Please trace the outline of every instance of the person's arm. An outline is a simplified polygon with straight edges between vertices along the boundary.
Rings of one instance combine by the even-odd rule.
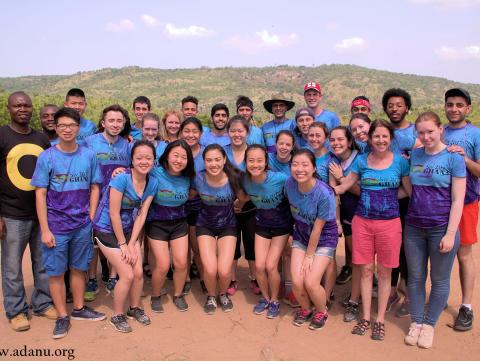
[[[122,253],[122,259],[127,263],[131,263],[131,256],[130,251],[127,246],[126,239],[123,230],[120,213],[121,207],[121,201],[124,194],[112,187],[110,187],[110,193],[109,212],[112,228],[116,237],[118,241],[118,244]]]
[[[457,153],[464,157],[467,170],[471,173],[476,177],[480,177],[480,160],[476,161],[473,160],[468,157],[462,147],[458,145],[451,145],[446,149],[450,152]]]
[[[237,193],[237,198],[234,202],[234,210],[236,213],[240,212],[245,204],[250,200],[250,196],[246,194],[243,190],[239,190]]]
[[[411,197],[412,191],[412,187],[411,183],[410,178],[409,176],[403,176],[401,182],[402,183],[400,187],[399,186],[398,195],[398,199],[402,199],[404,198]]]
[[[47,247],[51,248],[56,246],[55,240],[54,236],[50,230],[48,225],[47,210],[46,198],[47,192],[47,188],[37,188],[35,191],[36,205],[37,215],[41,231],[41,240]]]
[[[324,219],[316,218],[315,222],[311,231],[307,248],[305,254],[301,269],[304,274],[310,272],[313,262],[315,253],[323,228],[326,223]]]
[[[342,178],[341,182],[342,183],[334,187],[335,192],[338,194],[342,194],[344,193],[357,183],[358,179],[358,174],[357,174],[352,171],[346,177]]]
[[[90,191],[90,212],[89,210],[90,219],[93,220],[95,216],[99,201],[100,197],[100,186],[97,184],[91,184]]]
[[[149,209],[154,197],[155,196],[151,195],[146,198],[139,210],[136,218],[134,222],[128,246],[133,254],[135,247],[135,245],[144,225]]]
[[[6,227],[5,223],[4,218],[0,216],[0,240],[4,240],[5,239],[7,234],[6,233]]]
[[[454,246],[455,236],[458,229],[459,224],[463,210],[465,193],[466,191],[466,178],[452,177],[451,195],[452,201],[449,217],[449,220],[447,230],[440,243],[439,247],[439,251],[443,253],[449,252]]]

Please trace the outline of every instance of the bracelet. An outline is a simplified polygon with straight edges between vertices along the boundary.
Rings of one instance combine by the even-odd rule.
[[[124,242],[120,244],[117,245],[120,247],[127,244],[126,240],[125,242]]]
[[[337,179],[339,181],[344,178],[346,177],[343,175]]]

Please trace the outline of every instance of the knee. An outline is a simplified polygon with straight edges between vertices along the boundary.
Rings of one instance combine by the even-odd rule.
[[[228,267],[222,268],[224,267],[219,267],[218,270],[218,275],[220,279],[226,279],[231,277],[231,269]]]
[[[391,277],[391,268],[379,267],[378,266],[377,273],[379,278],[384,279],[390,279]]]
[[[263,273],[262,274],[266,271],[266,267],[264,262],[261,263],[257,261],[255,264],[255,269],[257,274],[259,273]]]
[[[278,264],[273,262],[267,262],[266,265],[266,269],[268,274],[273,274],[277,272],[278,272]]]
[[[205,265],[204,263],[203,268],[203,273],[205,278],[215,278],[217,275],[217,269],[211,265]]]
[[[129,284],[131,284],[133,282],[134,278],[134,272],[131,270],[128,271],[123,273],[119,275],[119,278],[125,282]]]
[[[154,267],[152,271],[152,272],[158,274],[163,275],[167,274],[168,271],[170,267],[170,264],[168,263],[161,263],[157,261],[154,263]]]
[[[367,265],[361,267],[361,277],[364,278],[373,278],[374,270],[374,269],[373,265]]]
[[[473,259],[470,246],[464,247],[466,246],[461,246],[457,254],[457,257],[460,264],[468,264],[473,261]]]
[[[143,280],[143,270],[141,269],[134,269],[133,274],[135,281],[137,281],[137,282],[141,280]]]
[[[174,270],[178,272],[181,272],[186,270],[187,268],[187,263],[186,259],[181,259],[183,260],[175,260],[174,265]]]
[[[304,286],[306,290],[310,292],[320,287],[320,281],[312,277],[305,277],[304,282]]]

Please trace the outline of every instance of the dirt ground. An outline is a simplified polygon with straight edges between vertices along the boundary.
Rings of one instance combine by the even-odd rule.
[[[447,325],[452,323],[461,301],[457,263],[452,274],[452,286],[447,308],[443,313],[436,327],[434,345],[430,351],[404,345],[403,338],[410,322],[408,318],[401,319],[395,318],[392,311],[387,317],[385,342],[372,341],[368,334],[362,337],[350,334],[353,324],[342,322],[343,308],[338,302],[334,304],[326,327],[318,331],[310,331],[306,325],[300,328],[292,325],[292,309],[282,304],[281,316],[274,320],[252,314],[252,308],[258,298],[249,291],[246,263],[240,262],[239,276],[240,282],[239,291],[233,296],[234,310],[229,313],[223,313],[220,308],[213,316],[205,315],[202,308],[205,298],[201,292],[198,280],[194,281],[193,291],[187,298],[190,308],[187,312],[178,312],[171,301],[171,296],[164,302],[165,314],[151,313],[148,297],[142,299],[144,307],[152,319],[152,325],[145,327],[130,320],[134,331],[128,335],[116,332],[108,322],[92,322],[72,321],[72,327],[67,337],[57,341],[51,338],[54,321],[33,316],[30,331],[19,333],[12,331],[4,315],[3,302],[0,311],[0,359],[18,359],[39,360],[46,359],[43,353],[28,357],[12,356],[35,352],[35,348],[53,354],[47,359],[56,360],[66,359],[85,360],[166,360],[170,361],[203,360],[260,360],[264,361],[291,360],[390,360],[436,360],[456,360],[469,361],[480,360],[480,321],[476,320],[472,331],[464,333],[455,332]],[[102,284],[99,297],[90,305],[110,316],[112,299],[107,295]],[[477,267],[477,284],[473,305],[478,318],[480,314],[480,246],[474,247]],[[28,253],[23,262],[27,293],[31,294],[32,280]],[[347,290],[347,286],[335,287],[337,301]],[[339,243],[338,256],[339,265],[343,264],[344,246]],[[2,349],[10,353],[7,357],[2,354]],[[148,292],[148,282],[145,287]]]

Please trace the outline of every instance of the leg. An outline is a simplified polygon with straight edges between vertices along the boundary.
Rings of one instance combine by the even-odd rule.
[[[266,261],[272,239],[268,239],[256,234],[255,237],[255,251],[256,259],[255,257],[256,275],[257,279],[262,295],[266,300],[270,300],[269,291],[269,279],[267,278],[266,267]]]
[[[459,266],[460,280],[462,292],[462,304],[471,304],[473,297],[473,291],[475,283],[475,267],[472,250],[474,246],[470,245],[462,245],[459,249],[457,255]]]
[[[308,295],[306,288],[305,290],[304,276],[301,269],[305,254],[304,250],[294,247],[296,248],[292,248],[291,257],[291,264],[292,286],[294,294],[300,305],[304,310],[310,309],[311,304]]]
[[[391,268],[386,267],[380,264],[377,264],[377,269],[379,282],[378,289],[378,310],[376,322],[385,323],[385,316],[388,300],[390,294],[391,286]]]
[[[170,259],[169,246],[168,242],[161,240],[157,240],[147,237],[149,244],[150,252],[153,256],[154,260],[154,267],[152,271],[152,297],[156,297],[160,296],[161,288],[163,287],[168,270],[170,267]]]
[[[84,304],[85,279],[85,272],[87,271],[70,268],[71,280],[71,289],[73,296],[73,309],[79,310],[83,308]]]
[[[189,244],[191,248],[193,256],[193,259],[195,263],[196,264],[200,274],[200,279],[203,279],[203,271],[202,264],[200,256],[198,241],[196,235],[196,230],[194,226],[189,226]]]
[[[216,296],[217,276],[217,240],[213,237],[206,235],[202,235],[197,237],[202,262],[203,270],[204,274],[203,274],[206,287],[208,291],[209,296]]]
[[[140,307],[141,303],[140,301],[142,293],[144,282],[142,255],[140,243],[137,240],[135,247],[138,257],[136,263],[132,266],[133,270],[133,281],[130,288],[130,308]]]
[[[268,253],[266,260],[266,268],[268,276],[268,283],[270,290],[271,301],[277,301],[280,287],[280,274],[278,270],[278,266],[280,258],[284,249],[287,239],[289,235],[281,235],[283,236],[273,237],[271,241]],[[258,258],[258,252],[254,255]],[[257,274],[257,280],[258,278],[258,272]]]
[[[310,272],[304,276],[304,284],[307,291],[310,299],[314,305],[317,312],[319,311],[325,314],[326,310],[327,295],[324,288],[320,284],[322,277],[326,271],[332,259],[328,257],[324,256],[314,256],[314,260]]]
[[[170,241],[174,268],[173,276],[174,288],[174,296],[179,296],[183,294],[183,288],[187,277],[187,273],[188,265],[187,267],[188,249],[188,234],[179,238]]]
[[[235,252],[236,236],[225,236],[218,239],[217,243],[218,253],[218,264],[217,268],[218,270],[219,288],[220,294],[225,294],[229,285],[231,278],[231,274],[232,264]]]
[[[329,263],[327,268],[323,275],[323,280],[324,288],[326,295],[328,301],[333,291],[333,287],[334,287],[337,274],[337,266],[335,258],[335,256],[330,263]]]
[[[65,317],[68,315],[66,307],[66,292],[64,279],[64,275],[63,275],[49,277],[49,286],[50,292],[54,305],[59,317]]]
[[[360,270],[361,276],[360,283],[362,303],[363,317],[364,319],[369,320],[371,319],[371,310],[372,288],[372,284],[374,269],[374,263],[369,263],[371,264],[360,265]]]

